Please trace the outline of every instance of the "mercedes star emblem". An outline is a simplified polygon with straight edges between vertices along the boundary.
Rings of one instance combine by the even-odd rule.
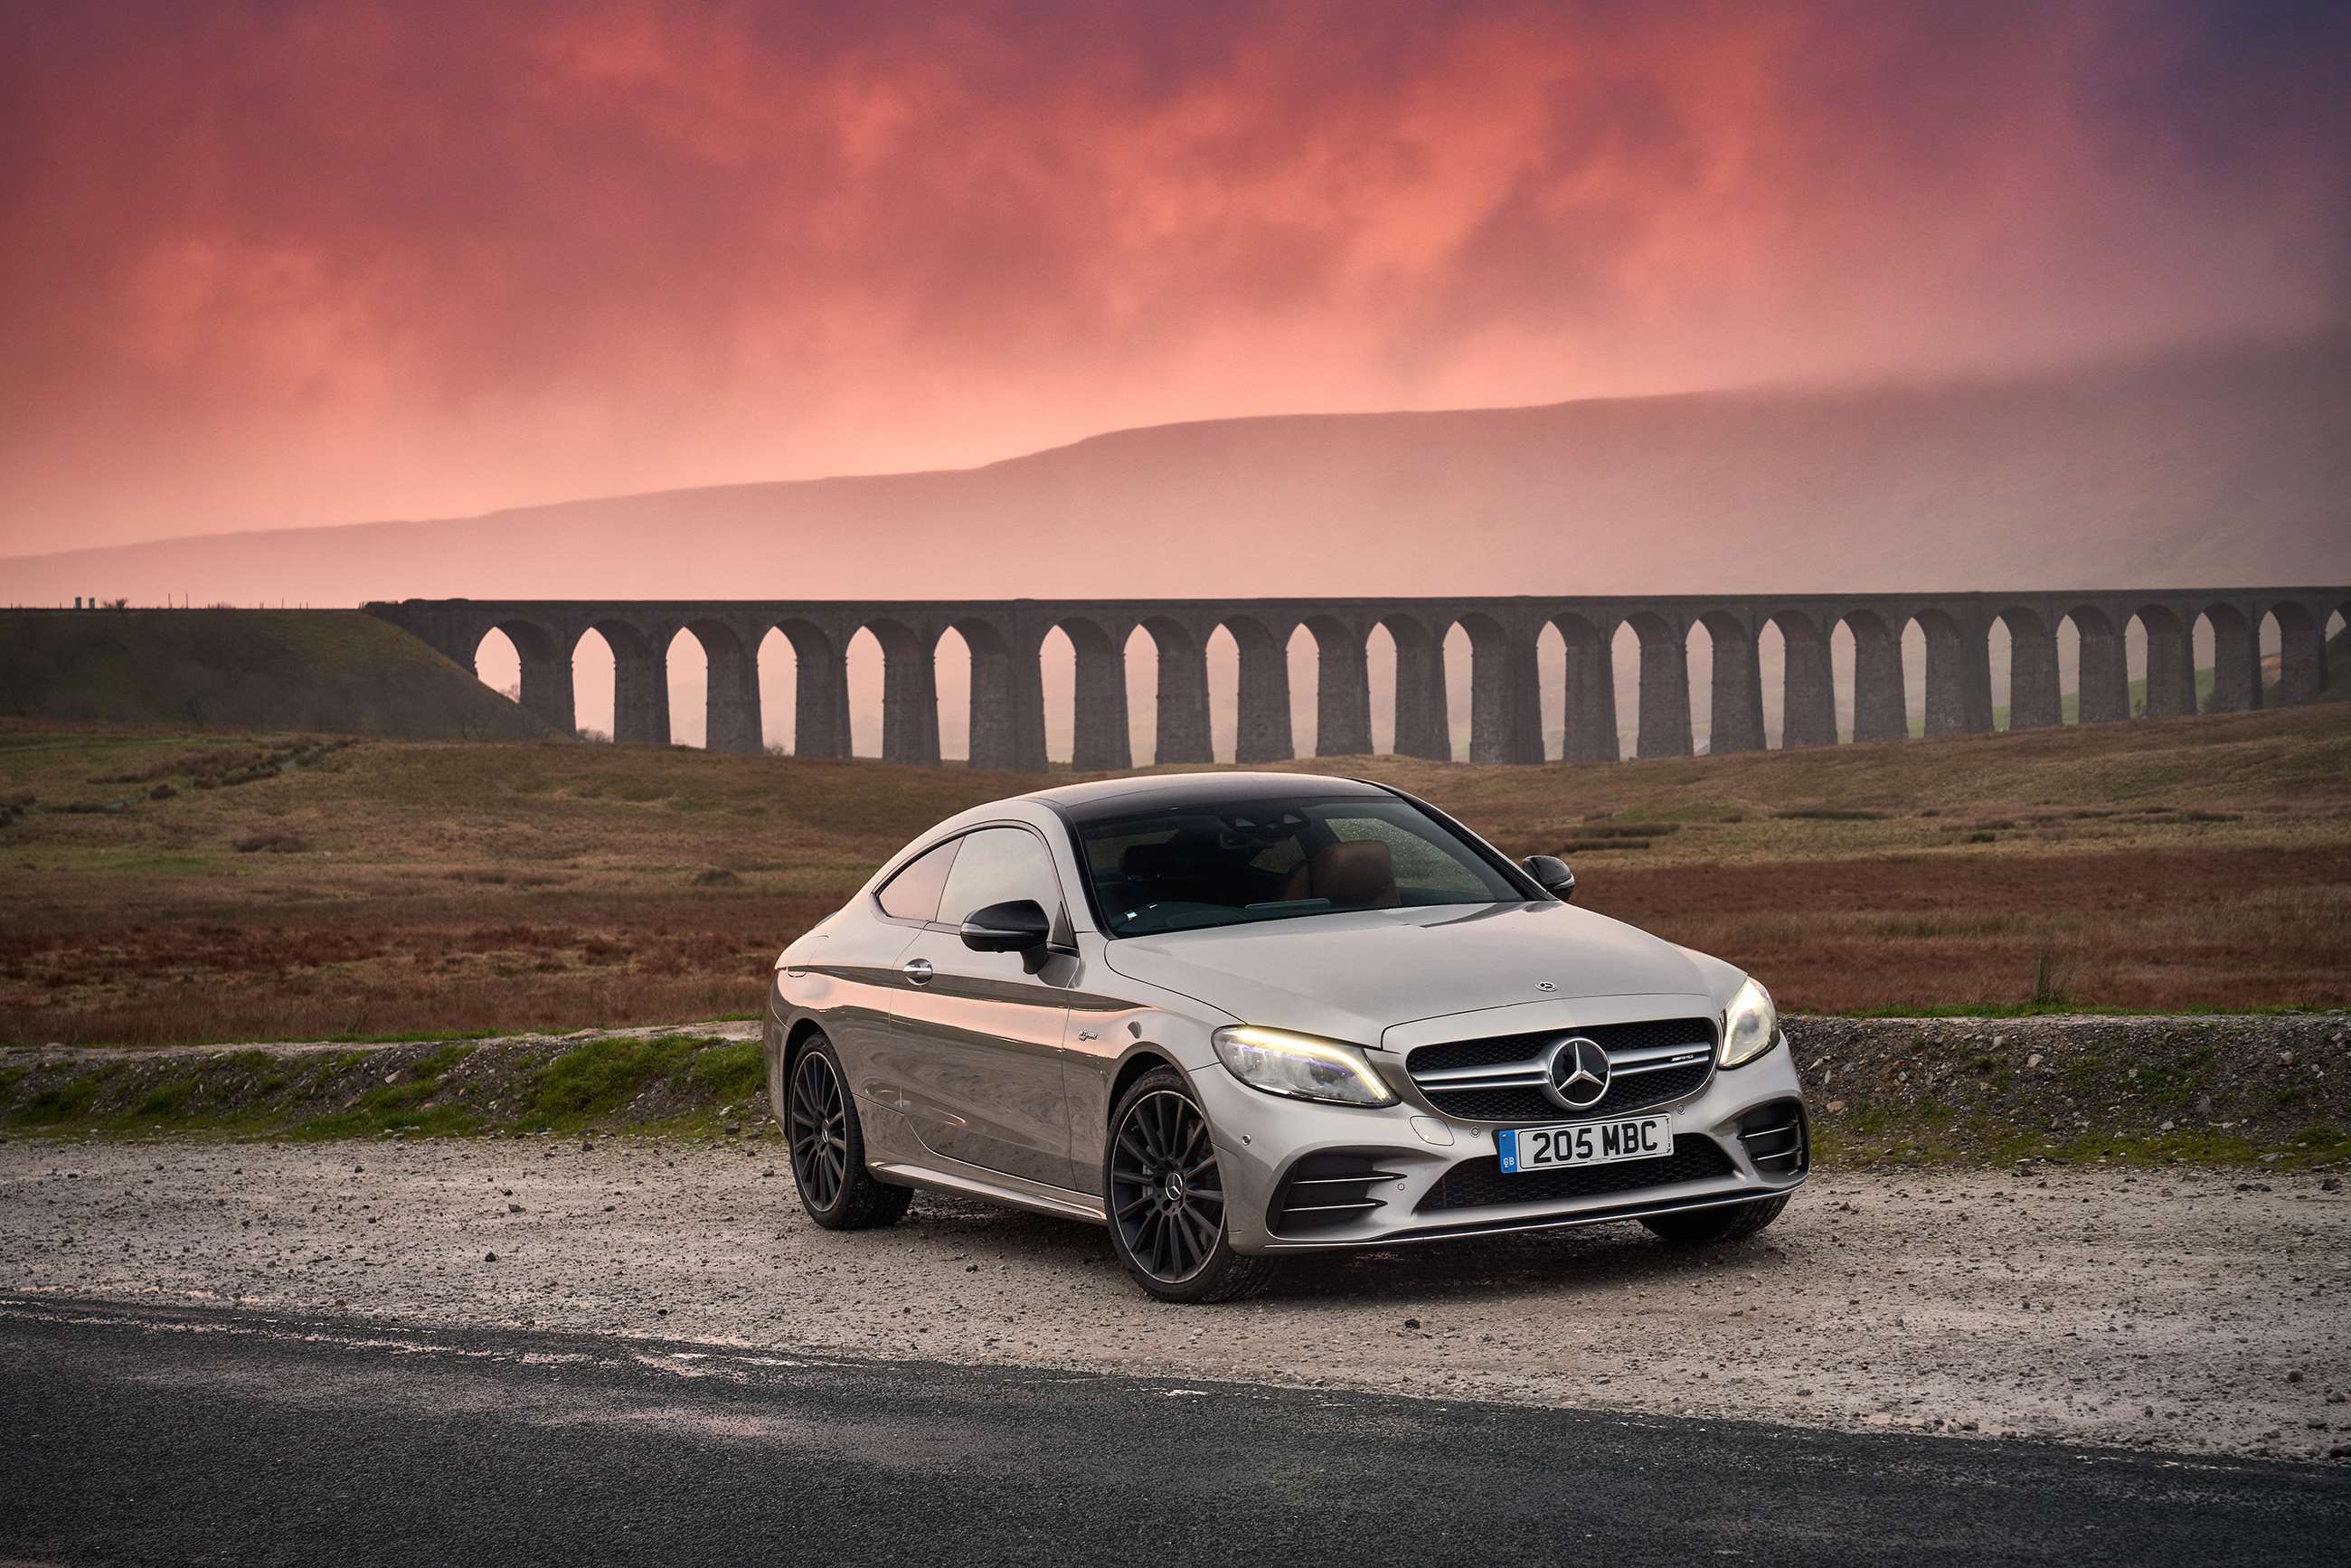
[[[1571,1110],[1590,1109],[1606,1095],[1612,1072],[1608,1057],[1598,1043],[1585,1037],[1568,1037],[1552,1045],[1546,1073],[1550,1093],[1562,1104]]]

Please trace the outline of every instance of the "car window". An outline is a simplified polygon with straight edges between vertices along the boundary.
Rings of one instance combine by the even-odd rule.
[[[1035,835],[1018,828],[989,828],[966,835],[938,903],[936,919],[958,925],[977,910],[998,903],[1023,899],[1035,901],[1050,917],[1059,913],[1062,900],[1048,851]]]
[[[907,864],[876,894],[883,911],[893,917],[927,922],[935,918],[943,890],[964,840],[957,838],[934,849]]]
[[[1519,901],[1527,894],[1449,828],[1413,803],[1396,799],[1299,797],[1155,808],[1080,822],[1078,838],[1089,879],[1111,936],[1123,936],[1308,916],[1338,911]]]
[[[1417,904],[1489,901],[1492,896],[1491,870],[1462,860],[1458,846],[1447,848],[1400,823],[1377,815],[1353,815],[1332,811],[1322,821],[1334,839],[1343,841],[1369,839],[1384,842],[1390,852],[1394,878],[1407,894],[1404,902]]]

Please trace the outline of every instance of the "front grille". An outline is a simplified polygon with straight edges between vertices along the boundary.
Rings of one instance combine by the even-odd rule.
[[[1306,1155],[1295,1163],[1285,1176],[1269,1209],[1268,1227],[1276,1235],[1293,1236],[1343,1227],[1385,1206],[1370,1193],[1402,1179],[1402,1173],[1379,1168],[1375,1156],[1365,1151],[1331,1150]]]
[[[1769,1103],[1741,1115],[1738,1134],[1759,1174],[1769,1178],[1802,1175],[1808,1167],[1808,1138],[1801,1104],[1792,1099]]]
[[[1602,1118],[1664,1103],[1693,1093],[1708,1081],[1711,1061],[1612,1081],[1608,1092],[1593,1107],[1567,1111],[1541,1089],[1527,1087],[1453,1090],[1427,1089],[1433,1106],[1461,1119],[1505,1122],[1551,1122]]]
[[[1729,1156],[1715,1140],[1702,1134],[1678,1135],[1673,1154],[1655,1159],[1503,1175],[1496,1156],[1484,1156],[1458,1163],[1423,1197],[1415,1212],[1423,1213],[1513,1204],[1558,1202],[1729,1176],[1735,1170]]]
[[[1604,1118],[1684,1099],[1702,1088],[1712,1072],[1716,1030],[1712,1019],[1691,1018],[1547,1030],[1424,1046],[1409,1053],[1405,1067],[1434,1108],[1466,1120],[1517,1122]],[[1591,1039],[1606,1051],[1612,1061],[1612,1082],[1602,1100],[1589,1107],[1566,1110],[1538,1084],[1475,1082],[1449,1084],[1429,1081],[1429,1074],[1489,1069],[1495,1077],[1533,1074],[1546,1048],[1570,1035]],[[1625,1071],[1678,1048],[1704,1053],[1690,1062]]]

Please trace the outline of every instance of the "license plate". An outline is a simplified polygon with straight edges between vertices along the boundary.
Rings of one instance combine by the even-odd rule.
[[[1669,1113],[1608,1121],[1499,1131],[1495,1134],[1501,1174],[1513,1174],[1531,1170],[1597,1165],[1667,1156],[1673,1152],[1672,1119]]]

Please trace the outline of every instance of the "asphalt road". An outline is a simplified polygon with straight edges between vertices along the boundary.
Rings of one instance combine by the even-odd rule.
[[[2351,1515],[2351,1472],[2340,1468],[1901,1435],[1836,1434],[1759,1425],[921,1363],[810,1359],[697,1344],[515,1332],[392,1327],[348,1317],[132,1309],[80,1301],[0,1298],[0,1559],[36,1562],[451,1563],[659,1562],[1052,1563],[2237,1563],[2336,1562]]]

